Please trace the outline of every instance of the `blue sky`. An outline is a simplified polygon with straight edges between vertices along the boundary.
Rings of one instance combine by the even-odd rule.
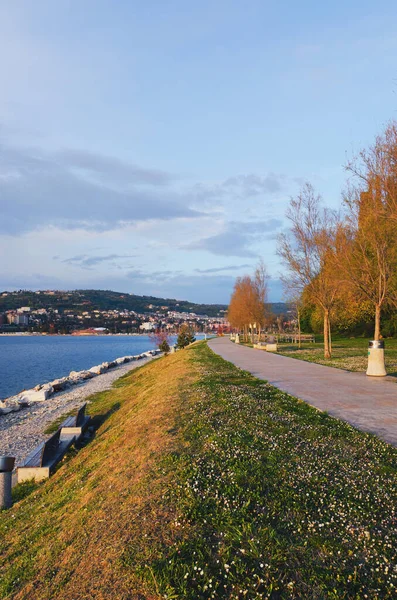
[[[393,2],[367,2],[223,1],[211,2],[108,0],[0,0],[0,289],[98,288],[210,302],[228,302],[235,276],[251,272],[262,256],[271,276],[270,300],[281,300],[282,292],[278,279],[281,269],[275,254],[276,237],[286,226],[284,215],[290,196],[296,194],[303,181],[310,180],[329,206],[338,207],[346,177],[343,166],[353,153],[368,145],[397,111],[397,5]]]

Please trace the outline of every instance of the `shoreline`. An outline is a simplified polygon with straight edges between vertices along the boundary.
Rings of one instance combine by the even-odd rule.
[[[113,368],[91,379],[87,380],[72,387],[53,394],[49,399],[42,402],[35,402],[19,411],[2,415],[0,419],[0,436],[1,440],[0,455],[16,456],[15,466],[19,465],[35,446],[51,436],[43,433],[47,427],[60,416],[74,408],[79,408],[90,395],[111,389],[113,382],[130,371],[150,362],[155,357],[147,357],[137,361],[129,362]],[[89,414],[89,405],[87,411]]]

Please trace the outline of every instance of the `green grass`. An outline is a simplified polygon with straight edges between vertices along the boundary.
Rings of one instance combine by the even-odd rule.
[[[369,339],[357,338],[343,338],[337,337],[333,340],[332,347],[332,359],[324,359],[323,344],[319,341],[315,343],[304,343],[300,350],[297,344],[279,344],[279,353],[294,358],[347,370],[352,371],[365,372],[367,368],[368,344]],[[385,358],[386,368],[388,375],[397,376],[397,339],[385,339]],[[318,335],[315,339],[320,339]]]
[[[119,382],[118,387],[98,397],[100,415],[116,406],[120,407],[100,426],[96,439],[62,467],[50,481],[33,491],[30,496],[0,516],[0,598],[71,598],[170,599],[333,599],[391,599],[396,597],[397,565],[397,449],[319,411],[220,359],[203,342],[146,366]]]

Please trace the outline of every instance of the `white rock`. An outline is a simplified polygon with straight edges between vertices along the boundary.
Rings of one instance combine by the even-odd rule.
[[[35,402],[42,402],[47,400],[50,395],[49,389],[42,389],[38,391],[31,389],[32,390],[23,391],[19,396],[19,400],[22,402],[28,402],[26,403]]]
[[[52,383],[48,383],[44,385],[43,385],[39,391],[49,392],[48,393],[48,397],[52,395],[54,393],[54,389],[51,384]]]
[[[79,383],[85,380],[90,379],[95,376],[94,375],[91,371],[87,370],[85,370],[78,372],[72,371],[69,375],[68,380],[73,383]]]
[[[99,375],[103,373],[105,370],[102,365],[99,365],[92,367],[88,370],[95,375]]]

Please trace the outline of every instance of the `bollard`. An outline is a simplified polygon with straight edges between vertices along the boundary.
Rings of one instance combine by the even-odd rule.
[[[15,461],[15,457],[5,456],[1,456],[0,459],[0,508],[4,508],[6,509],[12,507],[12,497],[11,493],[12,485],[12,472],[14,465]]]
[[[240,343],[240,338],[239,334],[236,334],[235,339],[235,343],[238,344]]]
[[[368,367],[366,373],[367,376],[372,376],[381,377],[386,376],[386,372],[384,358],[384,340],[378,341],[370,341],[368,347]]]

